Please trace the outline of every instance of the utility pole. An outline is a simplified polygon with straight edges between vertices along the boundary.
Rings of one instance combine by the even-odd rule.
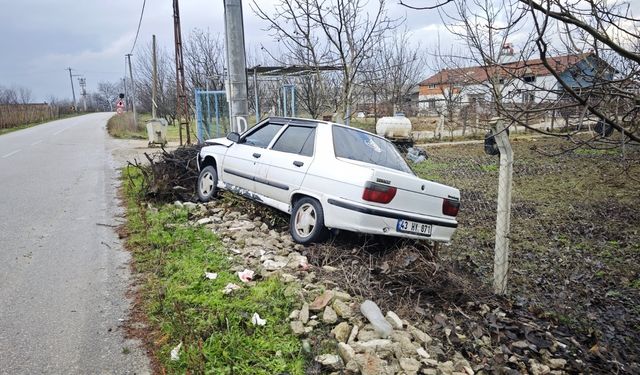
[[[73,80],[72,69],[73,68],[69,67],[67,69],[69,72],[70,80],[71,84],[73,101],[73,106],[75,112],[76,110],[76,100],[74,87]]]
[[[181,146],[182,144],[182,127],[185,126],[186,136],[186,143],[190,145],[190,133],[188,107],[185,85],[185,79],[183,58],[180,20],[178,0],[173,0],[174,33],[175,51],[176,74],[177,106],[177,116],[179,123],[179,136]]]
[[[247,129],[247,120],[249,112],[248,107],[247,78],[243,17],[241,0],[224,0],[225,18],[225,36],[228,72],[228,84],[230,115],[230,124],[233,131],[241,132]]]
[[[79,85],[81,89],[81,91],[80,93],[83,99],[83,108],[84,112],[87,112],[86,92],[86,78],[82,77],[80,77],[78,78],[79,82]]]
[[[127,93],[128,95],[126,81],[126,77],[124,77],[122,78],[123,92],[125,96],[124,105],[125,103],[125,111],[127,108],[127,103],[129,99]]]
[[[131,102],[133,112],[134,122],[134,123],[137,129],[137,118],[135,102],[136,99],[135,94],[135,84],[132,73],[131,58],[132,54],[127,54],[125,55],[128,61],[129,72],[130,76],[131,86],[131,97],[132,95]]]
[[[152,118],[156,120],[157,110],[157,106],[156,102],[157,96],[157,65],[156,42],[156,36],[152,34],[152,65],[153,69],[152,96]]]

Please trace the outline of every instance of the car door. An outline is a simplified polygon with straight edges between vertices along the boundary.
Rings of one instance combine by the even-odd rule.
[[[262,160],[263,164],[259,172],[256,188],[258,193],[283,203],[289,203],[290,195],[300,187],[312,161],[315,149],[315,137],[316,131],[315,124],[291,122],[279,135],[275,142],[266,152]]]
[[[227,183],[256,193],[256,178],[257,172],[260,168],[260,159],[262,155],[275,136],[283,127],[283,123],[274,123],[266,122],[255,127],[242,135],[240,142],[236,143],[229,147],[223,162],[222,175],[222,180]]]

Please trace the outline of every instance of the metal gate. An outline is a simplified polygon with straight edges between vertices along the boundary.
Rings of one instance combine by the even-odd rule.
[[[195,94],[197,133],[198,142],[201,143],[207,139],[223,137],[230,131],[229,122],[229,107],[225,91],[211,91],[196,89]]]

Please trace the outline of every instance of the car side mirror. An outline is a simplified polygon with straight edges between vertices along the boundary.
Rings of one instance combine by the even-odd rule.
[[[235,132],[231,132],[225,137],[229,140],[235,143],[239,143],[240,141],[240,136],[239,134]]]

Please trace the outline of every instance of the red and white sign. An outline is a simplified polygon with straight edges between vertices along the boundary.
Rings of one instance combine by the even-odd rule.
[[[117,103],[116,107],[119,108],[124,108],[124,102],[121,100],[120,99]]]

